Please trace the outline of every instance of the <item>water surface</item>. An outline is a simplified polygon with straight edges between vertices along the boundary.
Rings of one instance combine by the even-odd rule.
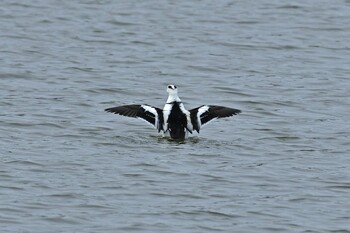
[[[134,1],[75,1],[67,2],[38,0],[24,3],[3,0],[0,12],[0,163],[0,223],[2,232],[350,232],[350,219],[349,124],[350,119],[349,76],[350,46],[350,1],[261,1],[257,2],[243,1],[149,1],[141,3]],[[179,94],[188,109],[204,104],[216,104],[241,109],[244,113],[233,118],[214,121],[182,144],[162,139],[153,128],[141,121],[121,117],[103,112],[105,108],[124,104],[145,103],[162,108],[167,97],[166,84],[175,83],[179,88]]]

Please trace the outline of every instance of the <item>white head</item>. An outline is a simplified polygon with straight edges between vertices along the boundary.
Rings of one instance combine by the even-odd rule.
[[[170,95],[177,95],[177,87],[174,85],[168,85],[167,87],[167,91],[169,94]]]

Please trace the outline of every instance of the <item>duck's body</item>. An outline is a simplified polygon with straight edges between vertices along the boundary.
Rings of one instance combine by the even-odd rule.
[[[127,105],[105,109],[105,111],[130,117],[141,118],[154,126],[159,131],[157,132],[169,133],[171,138],[176,139],[184,139],[186,135],[194,130],[199,133],[201,126],[214,119],[219,118],[227,117],[239,114],[241,111],[237,109],[230,108],[219,106],[214,106],[204,105],[189,111],[185,109],[184,105],[178,96],[177,91],[177,87],[174,85],[168,85],[167,90],[169,96],[163,110],[149,105]]]

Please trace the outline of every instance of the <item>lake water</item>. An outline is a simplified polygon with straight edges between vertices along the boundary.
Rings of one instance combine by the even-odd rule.
[[[0,9],[0,218],[1,232],[301,232],[350,232],[350,0],[242,1],[111,1],[107,0],[75,1],[17,1],[3,0]],[[203,104],[216,104],[240,109],[244,112],[236,117],[214,121],[181,144],[163,138],[150,126],[141,121],[106,113],[103,109],[119,105],[145,103],[162,108],[167,97],[166,84],[177,84],[181,98],[188,110]]]

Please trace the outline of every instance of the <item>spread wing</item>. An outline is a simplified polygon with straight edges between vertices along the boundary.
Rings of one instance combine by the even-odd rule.
[[[105,111],[124,116],[136,118],[140,118],[146,121],[154,126],[158,131],[159,132],[164,129],[163,128],[163,112],[161,109],[147,105],[123,105],[125,106],[121,106],[110,108],[105,109]]]
[[[193,129],[197,131],[199,133],[201,126],[205,124],[214,119],[221,118],[229,117],[241,113],[241,110],[225,107],[221,106],[209,105],[204,105],[197,108],[190,110],[190,113],[191,121],[193,125]]]

